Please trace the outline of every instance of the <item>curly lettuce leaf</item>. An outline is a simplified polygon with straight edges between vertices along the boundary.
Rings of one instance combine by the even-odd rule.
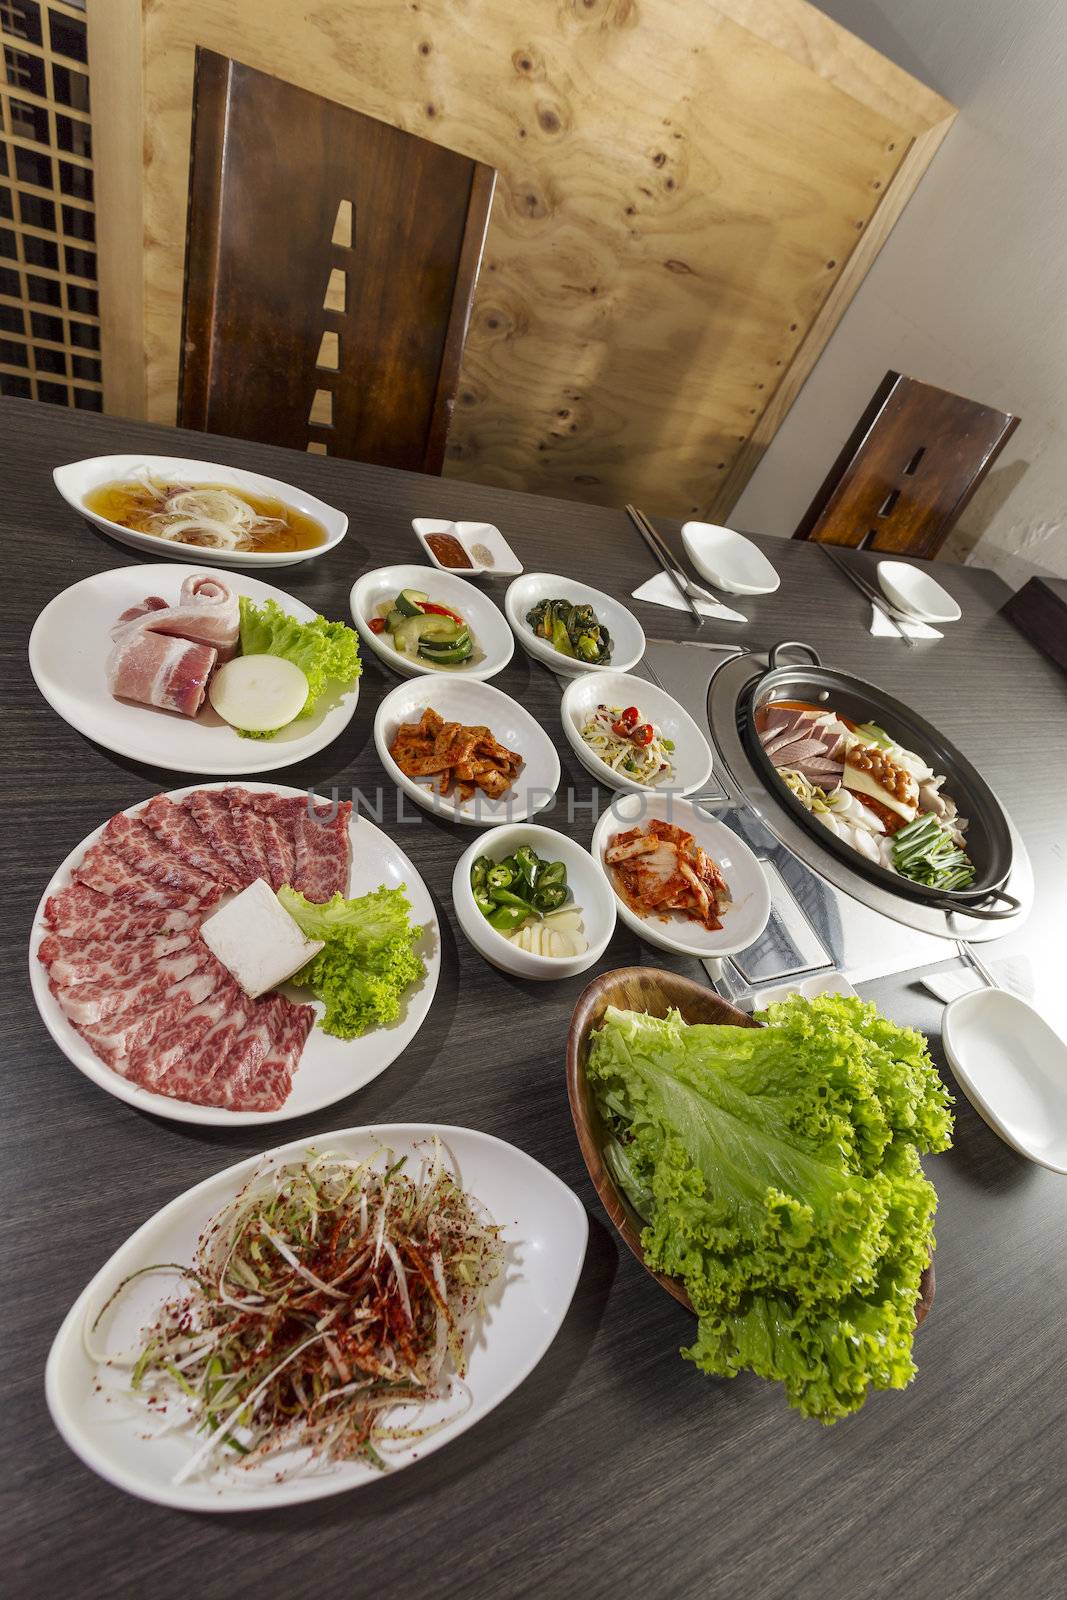
[[[308,679],[309,693],[299,717],[309,717],[318,701],[331,685],[343,690],[355,683],[362,670],[358,647],[358,637],[354,630],[341,622],[331,622],[318,614],[311,622],[303,623],[287,613],[270,597],[260,606],[243,594],[240,598],[240,642],[242,655],[271,654],[281,656],[295,663]],[[259,737],[274,737],[272,732]]]
[[[911,1344],[919,1279],[933,1243],[934,1192],[922,1173],[917,1150],[945,1148],[951,1131],[949,1101],[920,1035],[896,1028],[860,1002],[833,997],[831,1003],[791,1001],[770,1009],[765,1029],[685,1025],[676,1012],[664,1019],[610,1009],[591,1046],[587,1072],[612,1135],[605,1153],[610,1169],[646,1222],[641,1241],[651,1267],[683,1279],[699,1318],[697,1340],[684,1354],[707,1372],[729,1377],[745,1368],[782,1382],[790,1402],[806,1414],[830,1422],[859,1407],[870,1387],[901,1387],[912,1377]]]
[[[344,1038],[356,1038],[374,1026],[388,1026],[398,1020],[403,993],[425,974],[425,964],[414,948],[423,930],[410,921],[411,906],[402,888],[382,888],[349,901],[338,894],[322,905],[310,902],[286,885],[277,892],[279,900],[309,938],[324,940],[324,948],[291,979],[296,986],[307,988],[325,1004],[323,1031]]]

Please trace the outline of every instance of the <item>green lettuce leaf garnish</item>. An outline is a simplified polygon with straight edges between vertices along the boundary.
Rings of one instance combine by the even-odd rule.
[[[764,1029],[686,1025],[675,1011],[663,1020],[610,1008],[592,1042],[587,1071],[611,1135],[605,1155],[615,1178],[645,1222],[641,1243],[652,1268],[682,1278],[699,1317],[697,1339],[683,1354],[711,1375],[732,1376],[745,1369],[783,1383],[789,1401],[804,1414],[830,1423],[861,1406],[870,1388],[904,1387],[914,1374],[911,1350],[920,1277],[932,1250],[936,1194],[922,1173],[918,1153],[947,1149],[952,1129],[950,1101],[919,1033],[896,1027],[859,1000],[826,995],[809,1002],[796,996],[761,1013]]]
[[[278,891],[279,900],[309,938],[325,940],[324,948],[290,980],[298,986],[310,989],[327,1007],[321,1024],[325,1032],[344,1038],[356,1038],[374,1026],[387,1026],[398,1020],[402,994],[425,974],[425,964],[414,948],[423,930],[410,922],[411,906],[402,888],[390,889],[386,887],[347,901],[339,893],[322,906],[308,901],[287,885]]]
[[[260,606],[243,594],[240,598],[240,642],[242,655],[271,654],[287,658],[300,668],[308,679],[309,693],[299,717],[309,717],[320,698],[331,685],[343,690],[354,684],[361,672],[357,633],[342,622],[330,622],[318,614],[311,622],[303,623],[286,613],[277,602],[269,598]],[[258,737],[274,737],[269,732]]]

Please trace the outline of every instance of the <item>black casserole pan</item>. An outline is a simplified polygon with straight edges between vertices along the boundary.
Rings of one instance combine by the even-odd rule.
[[[769,650],[767,670],[744,689],[738,708],[739,729],[746,748],[779,802],[828,850],[853,869],[891,892],[951,911],[989,920],[1013,915],[1021,903],[1003,889],[1012,867],[1012,841],[1007,821],[996,797],[971,762],[933,727],[911,709],[865,681],[822,666],[816,650],[800,641],[781,641]],[[772,701],[799,700],[825,705],[860,724],[872,722],[885,729],[895,741],[922,757],[936,773],[945,775],[944,792],[955,800],[962,815],[968,818],[967,852],[975,867],[975,883],[962,890],[935,889],[909,880],[864,857],[844,841],[837,838],[806,809],[779,776],[759,737],[755,721],[757,713]],[[811,659],[806,664],[779,665],[783,651],[804,650]]]

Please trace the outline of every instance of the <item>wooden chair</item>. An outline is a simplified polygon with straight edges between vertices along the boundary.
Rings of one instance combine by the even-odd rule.
[[[440,472],[495,181],[493,168],[201,48],[197,50],[178,422],[184,427],[428,472]]]
[[[1018,416],[996,410],[894,372],[888,372],[792,537],[931,558],[936,555],[978,486],[1020,421]]]

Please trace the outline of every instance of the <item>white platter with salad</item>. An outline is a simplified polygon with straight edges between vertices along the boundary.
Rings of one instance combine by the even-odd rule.
[[[348,516],[303,490],[256,472],[188,458],[126,454],[88,458],[59,466],[52,475],[57,489],[68,504],[113,539],[158,559],[195,560],[201,564],[260,569],[296,564],[322,556],[337,546],[348,532]]]
[[[157,1504],[195,1512],[254,1511],[310,1502],[363,1486],[433,1453],[481,1420],[521,1383],[543,1357],[563,1323],[581,1272],[589,1230],[585,1210],[572,1191],[528,1154],[487,1134],[459,1127],[393,1123],[321,1133],[232,1165],[171,1201],[132,1234],[90,1280],[58,1329],[46,1365],[45,1388],[51,1418],[65,1442],[85,1465],[122,1491]],[[252,1281],[269,1278],[273,1304],[309,1303],[309,1284],[296,1274],[300,1256],[336,1276],[334,1258],[320,1259],[326,1238],[337,1253],[379,1250],[380,1265],[370,1279],[314,1303],[329,1306],[334,1338],[323,1330],[294,1350],[282,1317],[238,1306]],[[413,1321],[407,1353],[422,1386],[381,1383],[369,1393],[341,1377],[333,1359],[361,1327],[386,1368],[398,1365],[391,1329],[402,1325],[410,1309]],[[238,1316],[206,1277],[200,1283],[180,1270],[215,1257],[220,1246],[228,1258],[220,1273]],[[396,1264],[407,1245],[436,1261],[437,1298],[422,1273]],[[205,1357],[174,1319],[184,1309],[215,1342]],[[255,1364],[263,1348],[286,1350],[262,1382]],[[180,1345],[184,1388],[171,1380],[169,1355]],[[327,1422],[312,1401],[320,1392],[331,1400]],[[332,1226],[312,1232],[312,1214],[326,1213]],[[367,1312],[386,1312],[367,1329]]]
[[[37,686],[52,708],[79,732],[120,756],[167,770],[212,775],[238,775],[270,771],[305,760],[335,740],[350,723],[358,700],[360,666],[357,637],[345,623],[325,620],[300,601],[252,576],[170,563],[127,566],[88,577],[60,593],[40,612],[29,639],[29,664]]]
[[[653,789],[670,790],[682,796],[697,792],[710,780],[713,764],[712,750],[696,722],[675,699],[657,685],[631,674],[609,672],[577,676],[566,688],[560,709],[565,736],[585,768],[604,785],[622,792],[643,792]]]
[[[350,599],[351,614],[361,638],[388,666],[402,675],[444,674],[482,681],[492,678],[509,663],[515,644],[506,621],[493,601],[472,585],[453,573],[414,564],[400,564],[365,572],[351,588]]]
[[[199,879],[187,852],[161,873],[157,848],[143,835],[145,807],[139,803],[99,827],[72,850],[47,884],[35,914],[29,945],[30,984],[42,1021],[66,1058],[94,1084],[134,1107],[174,1121],[219,1126],[274,1122],[316,1112],[358,1091],[391,1065],[417,1035],[432,1005],[440,971],[440,932],[430,894],[413,864],[388,835],[344,805],[345,820],[332,834],[334,879],[324,891],[295,900],[279,871],[275,897],[262,880],[251,887],[264,899],[287,903],[322,959],[317,968],[295,973],[299,982],[267,980],[255,1006],[232,989],[203,983],[205,969],[222,976],[200,942],[243,985],[249,964],[272,959],[271,938],[260,933],[264,913],[258,902],[240,920],[232,912],[252,871],[194,905],[188,891]],[[244,1033],[224,1033],[235,1007],[243,1029],[271,1001],[288,1017],[311,1027],[290,1054],[291,1075],[275,1110],[241,1110],[210,1102],[196,1075],[217,1086],[224,1068],[223,1049],[235,1048]],[[284,804],[293,818],[309,804],[308,792],[287,786],[246,782],[192,786],[152,798],[149,819],[183,849],[178,808],[200,799],[210,822],[222,796],[242,795],[249,806]],[[105,905],[85,867],[113,868],[116,849],[135,867]],[[144,849],[154,858],[152,883],[138,877],[135,852]],[[240,1063],[243,1087],[250,1084],[263,1052]],[[332,888],[349,903],[322,910]],[[334,818],[338,808],[314,795],[309,799]],[[212,1033],[191,1026],[199,1010]]]

